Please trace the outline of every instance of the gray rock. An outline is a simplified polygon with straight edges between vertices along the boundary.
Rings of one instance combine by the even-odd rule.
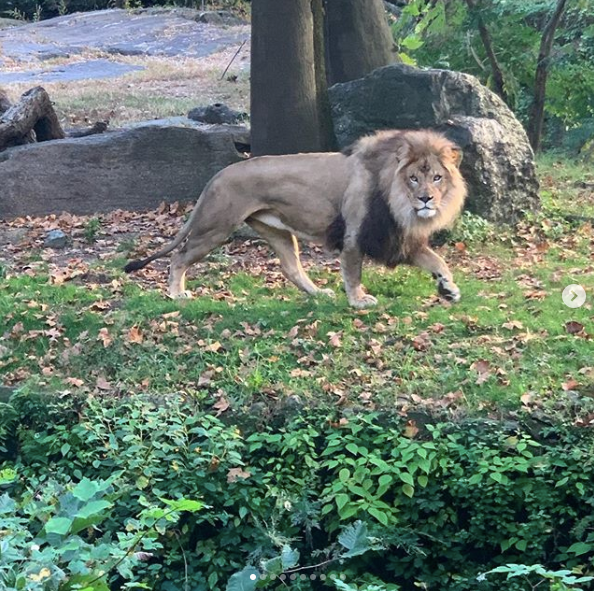
[[[48,231],[45,238],[43,244],[45,248],[51,248],[58,249],[65,248],[68,243],[68,237],[62,230],[58,229]]]
[[[248,24],[247,22],[228,11],[222,10],[216,11],[205,11],[200,13],[197,20],[200,22],[215,25],[236,26]]]
[[[220,103],[216,103],[205,107],[198,107],[191,110],[188,114],[188,118],[197,121],[212,124],[235,124],[243,120],[246,116],[246,114],[230,109],[227,105]]]
[[[121,76],[131,72],[144,70],[142,66],[120,63],[106,59],[94,59],[62,65],[47,69],[18,70],[0,73],[0,84],[13,83],[11,82],[26,83],[32,85],[55,82],[66,82],[89,79],[100,79]],[[44,59],[49,59],[49,54],[44,54]]]
[[[435,128],[444,132],[464,150],[462,171],[469,187],[467,209],[497,223],[515,222],[524,212],[538,210],[540,205],[533,153],[524,130],[519,122],[500,98],[469,75],[443,70],[423,70],[398,64],[376,70],[364,78],[331,87],[330,94],[335,131],[340,146],[344,147],[361,136],[379,129],[392,128],[400,129]]]
[[[21,26],[23,25],[27,22],[25,21],[9,18],[0,17],[0,29]]]
[[[98,51],[112,54],[131,55],[204,57],[231,45],[236,46],[250,36],[249,26],[225,27],[199,22],[199,12],[191,9],[148,9],[135,12],[122,9],[110,9],[83,13],[76,13],[0,30],[0,42],[3,57],[22,62],[34,62],[51,56],[84,55]]]
[[[194,201],[211,177],[226,166],[239,161],[244,157],[236,148],[236,144],[250,143],[246,128],[227,126],[204,126],[183,118],[143,123],[128,129],[80,138],[69,138],[16,147],[0,153],[0,220],[29,215],[43,215],[65,211],[81,215],[118,209],[143,210],[154,208],[162,201]]]

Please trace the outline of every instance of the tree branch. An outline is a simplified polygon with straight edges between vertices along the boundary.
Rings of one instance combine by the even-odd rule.
[[[494,91],[509,105],[509,98],[505,90],[504,77],[494,49],[490,33],[477,7],[475,0],[465,0],[471,12],[475,15],[477,22],[477,27],[490,64],[493,78]]]
[[[540,150],[544,119],[544,109],[548,71],[549,59],[554,41],[556,31],[567,4],[567,0],[558,0],[556,7],[545,27],[542,34],[536,70],[535,78],[534,97],[530,113],[528,128],[528,134],[531,146],[535,152]]]

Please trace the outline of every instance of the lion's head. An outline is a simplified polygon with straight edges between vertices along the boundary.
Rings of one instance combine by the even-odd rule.
[[[417,233],[427,235],[436,230],[450,225],[461,211],[466,194],[466,186],[459,170],[462,154],[460,148],[441,134],[432,131],[423,130],[419,131],[381,131],[372,136],[359,140],[353,151],[363,159],[367,168],[377,177],[381,193],[385,195],[393,216],[400,225]]]

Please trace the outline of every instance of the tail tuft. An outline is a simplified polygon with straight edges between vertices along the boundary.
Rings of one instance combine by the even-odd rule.
[[[149,261],[147,260],[133,260],[135,261],[130,261],[124,268],[124,272],[129,273],[136,271],[140,269],[141,269],[147,265]]]

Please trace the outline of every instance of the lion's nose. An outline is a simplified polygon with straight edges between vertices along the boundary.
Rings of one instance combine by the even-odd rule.
[[[418,198],[425,204],[428,203],[431,199],[432,201],[433,197],[429,195],[425,195]]]

